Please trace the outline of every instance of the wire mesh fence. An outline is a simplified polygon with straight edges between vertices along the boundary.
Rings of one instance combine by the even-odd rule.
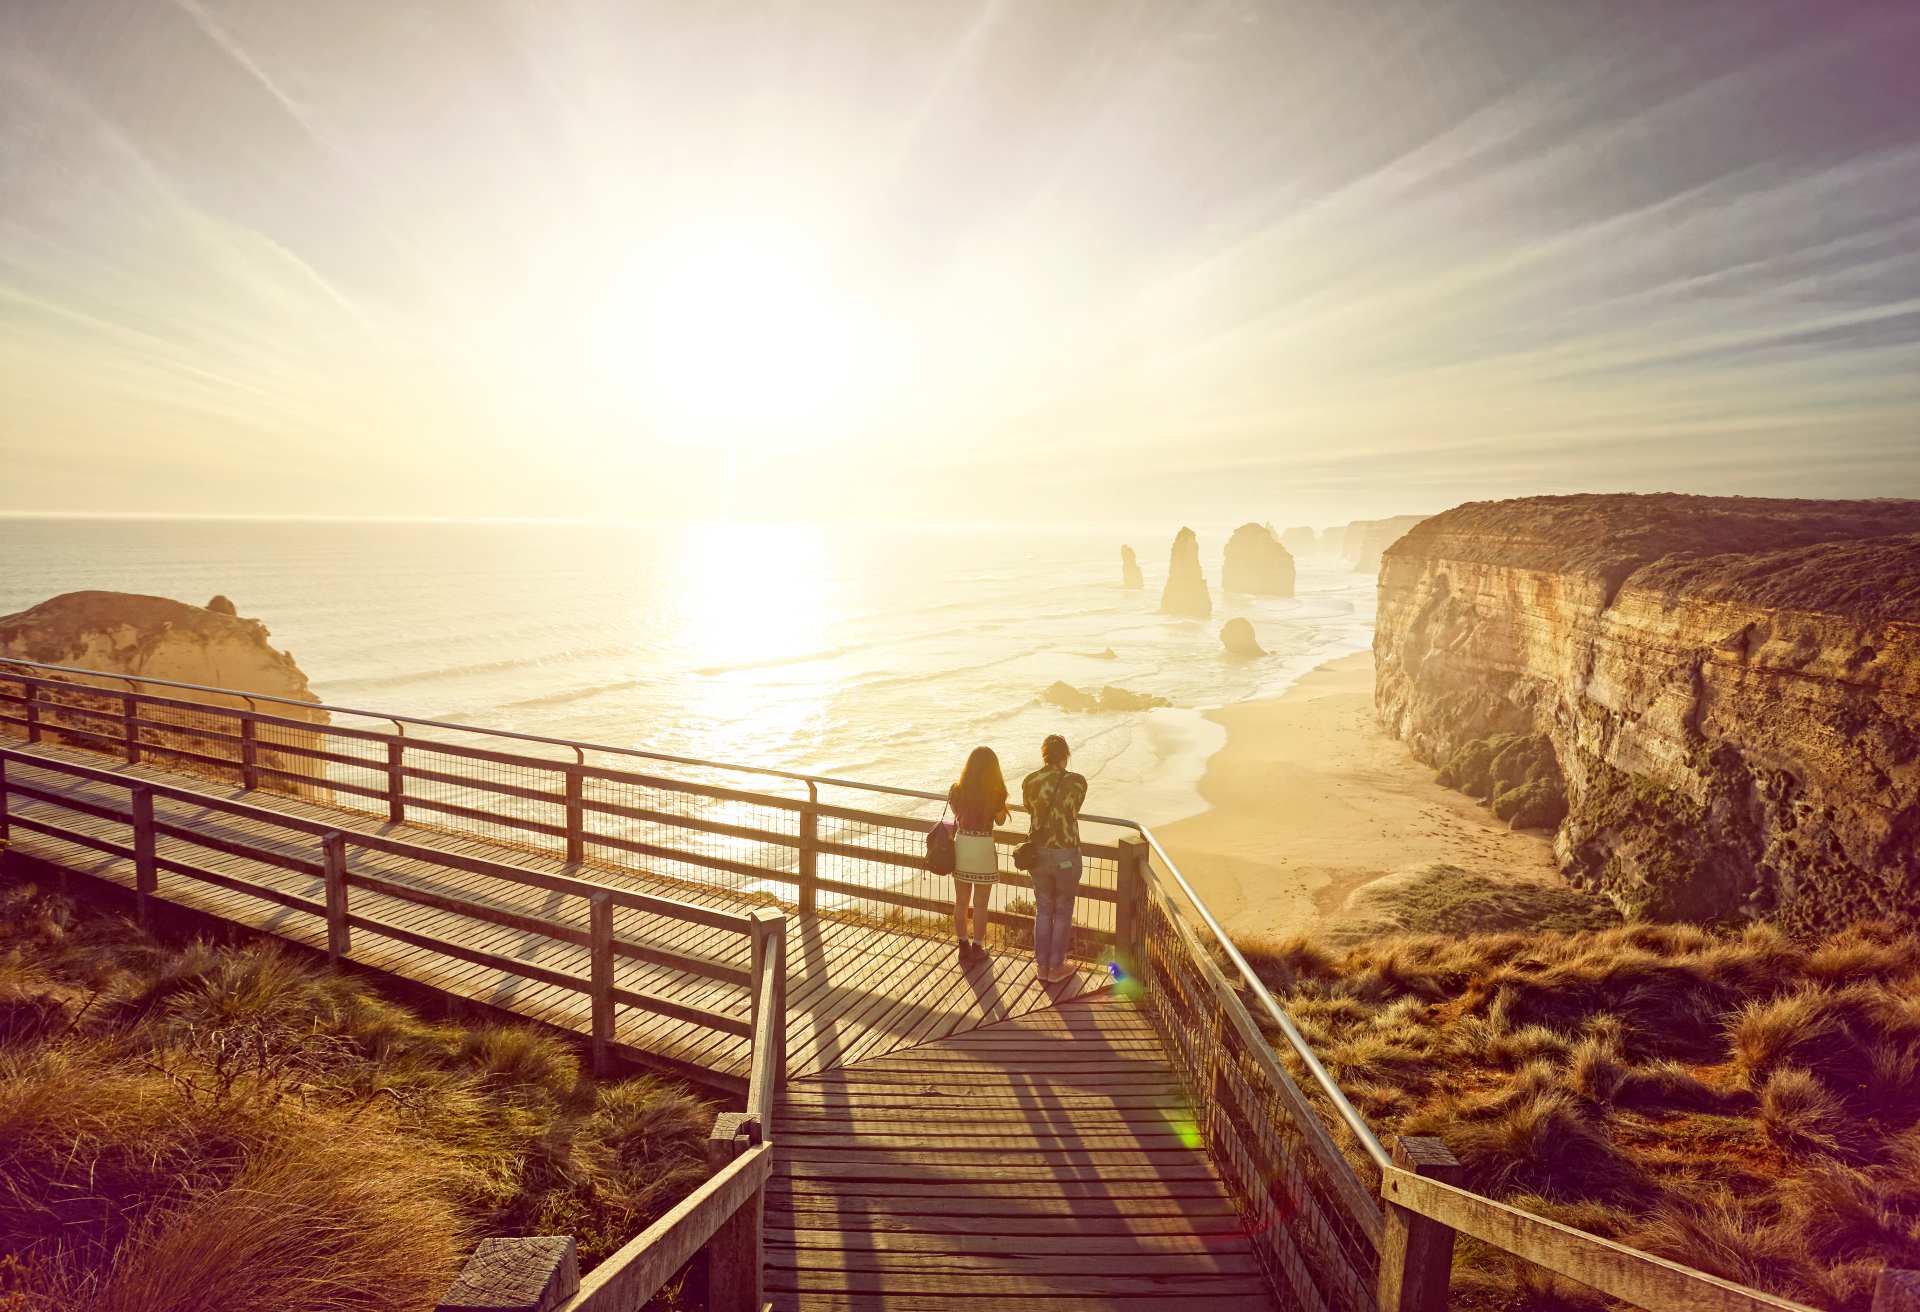
[[[1269,1048],[1249,1018],[1243,1026],[1235,1024],[1236,1004],[1221,973],[1156,880],[1147,879],[1140,911],[1142,998],[1194,1108],[1193,1132],[1202,1140],[1239,1212],[1268,1281],[1285,1302],[1318,1312],[1373,1312],[1378,1266],[1379,1207],[1309,1111],[1303,1114],[1298,1089],[1289,1090]]]

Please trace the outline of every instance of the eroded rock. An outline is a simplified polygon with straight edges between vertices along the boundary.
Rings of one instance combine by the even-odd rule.
[[[1121,545],[1121,563],[1122,587],[1131,590],[1138,590],[1144,588],[1144,579],[1136,556],[1130,545]]]
[[[1265,596],[1290,597],[1294,595],[1295,567],[1292,556],[1275,537],[1271,529],[1260,524],[1248,523],[1241,526],[1231,535],[1224,552],[1222,582],[1226,592]]]
[[[1168,578],[1164,588],[1160,610],[1164,613],[1190,618],[1208,619],[1212,612],[1211,599],[1200,564],[1198,539],[1190,528],[1183,527],[1175,537],[1171,550]]]
[[[1221,639],[1226,650],[1232,655],[1249,658],[1263,656],[1267,654],[1259,645],[1252,625],[1246,618],[1237,617],[1226,622],[1221,631]]]

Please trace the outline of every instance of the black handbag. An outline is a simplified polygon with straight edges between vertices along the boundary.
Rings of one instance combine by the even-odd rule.
[[[1029,839],[1016,846],[1012,853],[1012,862],[1018,870],[1030,872],[1037,863],[1039,849],[1033,840]]]
[[[948,821],[944,806],[942,819],[927,833],[925,846],[927,867],[933,874],[952,875],[956,868],[956,839],[957,821]]]

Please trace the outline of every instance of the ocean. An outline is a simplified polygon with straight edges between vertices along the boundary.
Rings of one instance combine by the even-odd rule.
[[[1041,738],[1062,731],[1092,786],[1087,810],[1164,823],[1201,810],[1197,782],[1224,735],[1203,713],[1234,702],[1277,695],[1314,665],[1367,648],[1373,632],[1374,580],[1333,558],[1299,557],[1296,597],[1283,600],[1224,595],[1218,585],[1227,526],[1198,527],[1216,614],[1205,624],[1156,613],[1174,525],[1121,530],[722,524],[606,525],[363,521],[0,518],[0,615],[67,591],[97,589],[159,594],[202,605],[217,592],[266,625],[327,703],[922,788],[944,788],[976,743],[995,747],[1012,782],[1037,763]],[[1067,713],[1037,700],[1056,679],[1092,690],[1109,684],[1166,698],[1172,706],[1138,713]],[[1270,656],[1235,660],[1220,645],[1221,623],[1244,615]],[[1124,540],[1138,551],[1148,583],[1142,592],[1121,589],[1118,550]]]

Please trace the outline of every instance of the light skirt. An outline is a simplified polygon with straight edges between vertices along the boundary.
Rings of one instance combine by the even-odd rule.
[[[993,883],[997,881],[998,869],[998,853],[992,835],[960,831],[955,838],[956,867],[954,873],[956,881],[967,883]]]

